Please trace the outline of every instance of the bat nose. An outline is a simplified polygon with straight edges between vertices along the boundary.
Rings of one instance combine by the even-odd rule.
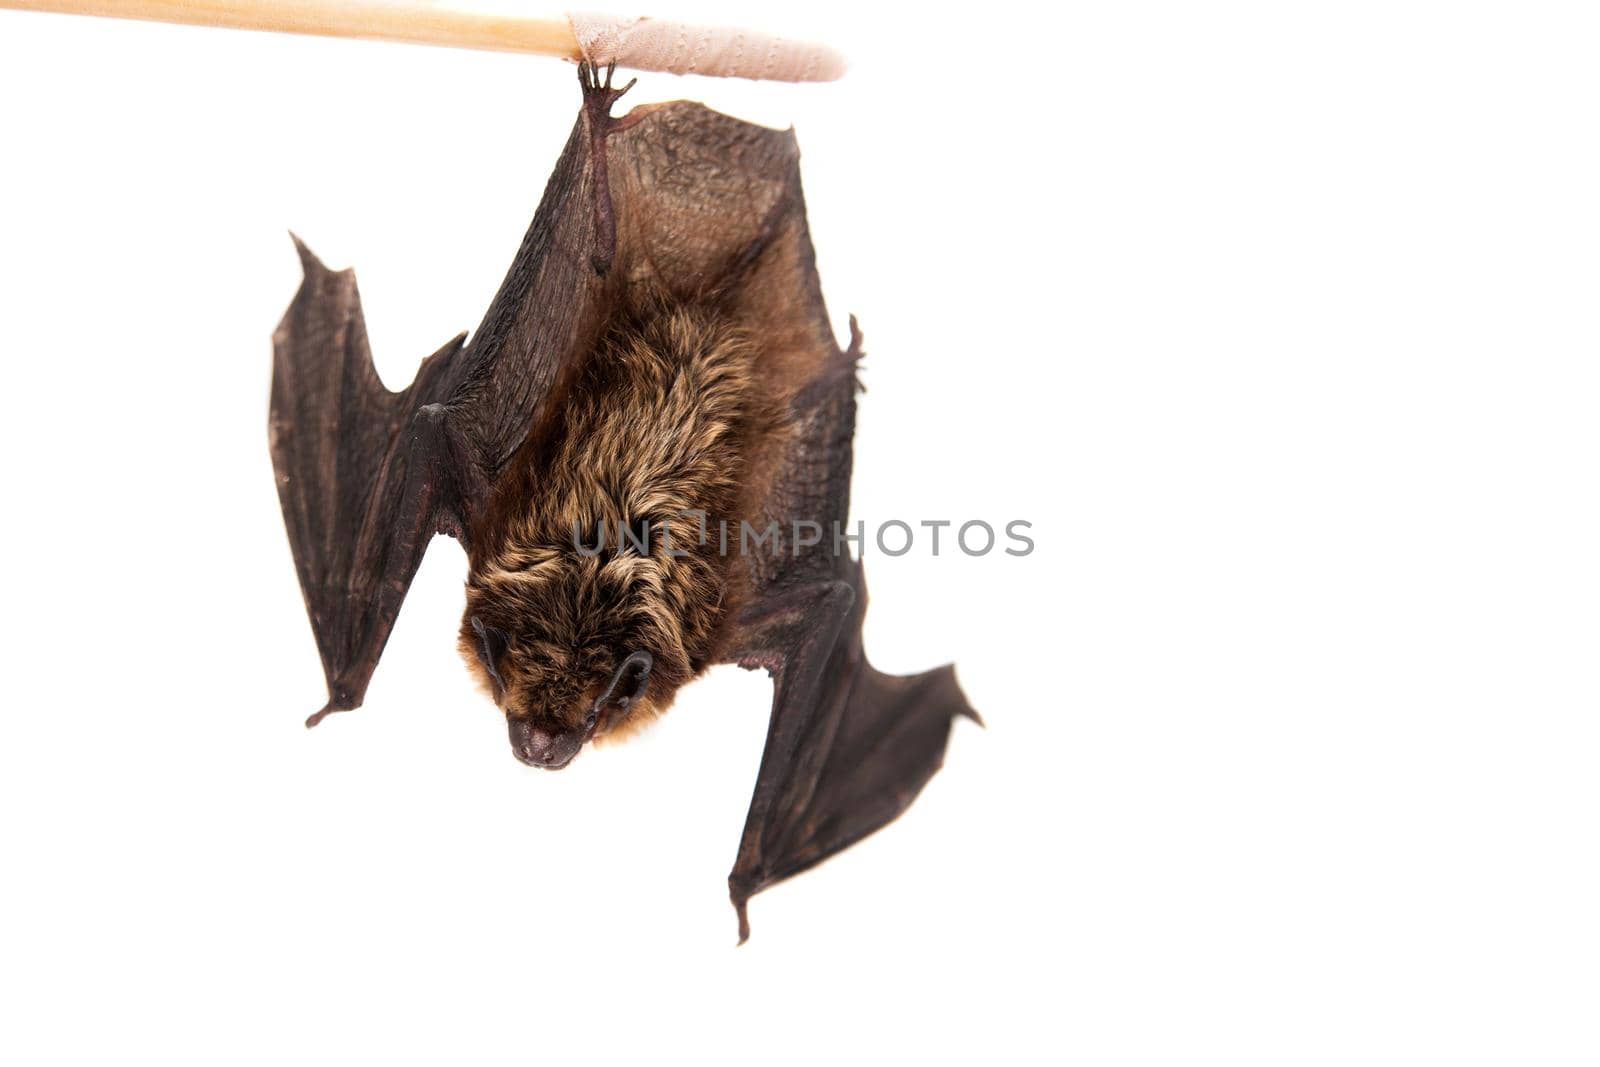
[[[581,747],[583,739],[582,733],[575,731],[551,732],[526,720],[508,719],[510,741],[514,753],[519,760],[528,765],[552,770],[564,767],[571,761]]]

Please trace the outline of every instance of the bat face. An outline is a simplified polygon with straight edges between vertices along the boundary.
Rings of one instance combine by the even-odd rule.
[[[596,349],[499,489],[491,548],[473,562],[460,638],[462,654],[507,716],[513,752],[526,763],[550,769],[564,767],[590,737],[616,735],[644,724],[669,705],[677,689],[705,666],[732,595],[733,558],[703,531],[738,516],[745,456],[759,434],[747,369],[751,349],[714,312],[678,306],[611,334]]]
[[[465,661],[507,717],[513,753],[523,762],[547,769],[563,768],[590,738],[621,733],[646,723],[669,704],[677,688],[693,674],[675,619],[664,617],[662,566],[632,548],[608,558],[608,551],[589,557],[586,549],[571,544],[534,554],[528,566],[513,571],[497,566],[470,579],[459,644]]]
[[[544,628],[512,635],[471,612],[471,604],[461,639],[462,653],[506,715],[513,753],[526,764],[552,770],[566,766],[589,739],[652,719],[658,707],[650,696],[655,656],[642,646],[624,654],[614,650],[640,642],[593,641],[577,647],[563,646]],[[671,672],[664,670],[656,682],[656,690],[666,689]]]

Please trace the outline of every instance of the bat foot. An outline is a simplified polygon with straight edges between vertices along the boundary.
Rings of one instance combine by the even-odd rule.
[[[583,96],[585,108],[589,111],[591,119],[609,120],[611,106],[637,82],[637,78],[630,79],[628,83],[619,88],[613,88],[613,78],[616,67],[615,61],[606,66],[602,81],[599,68],[584,59],[578,63],[578,76]]]
[[[863,335],[856,315],[852,313],[848,318],[850,337],[849,345],[845,352],[846,358],[852,362],[859,362],[864,356],[863,347]]]
[[[855,379],[854,386],[856,392],[864,394],[867,390],[860,377],[860,368],[865,355],[863,348],[863,334],[856,316],[852,313],[849,317],[850,342],[843,354],[843,364]]]
[[[616,66],[614,62],[606,67],[603,82],[595,65],[586,60],[579,63],[578,74],[590,130],[594,181],[594,220],[596,251],[591,255],[590,263],[596,274],[603,277],[609,271],[615,251],[615,224],[609,191],[606,157],[606,139],[611,130],[613,122],[610,112],[614,103],[636,83],[636,77],[620,88],[613,88],[612,81]]]

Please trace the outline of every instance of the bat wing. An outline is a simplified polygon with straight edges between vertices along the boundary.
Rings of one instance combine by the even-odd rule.
[[[329,712],[358,706],[426,544],[436,530],[459,527],[459,507],[444,480],[441,405],[452,397],[461,368],[461,337],[425,360],[413,384],[403,392],[390,392],[379,381],[372,362],[353,272],[331,272],[296,238],[304,271],[303,283],[276,332],[269,434],[281,505],[304,597],[323,664],[329,693],[328,704],[307,722],[312,726]]]
[[[821,373],[792,400],[798,431],[777,468],[763,518],[777,522],[787,541],[782,551],[750,559],[756,594],[738,618],[730,657],[745,667],[766,667],[775,679],[774,701],[760,770],[729,885],[743,943],[749,933],[747,905],[751,895],[816,864],[890,822],[903,812],[942,764],[952,720],[960,715],[979,721],[948,666],[914,676],[889,676],[874,669],[863,654],[862,633],[866,596],[862,567],[834,537],[848,511],[860,337],[853,320],[851,349],[840,353],[829,336]],[[794,522],[814,522],[822,528],[819,543],[806,546]]]
[[[562,368],[582,349],[600,317],[600,282],[586,252],[594,242],[592,151],[588,114],[581,112],[526,236],[499,292],[469,344],[457,338],[423,362],[413,383],[400,393],[385,389],[372,364],[354,273],[328,269],[297,240],[305,279],[274,335],[275,350],[269,426],[270,447],[289,540],[327,681],[328,703],[306,723],[313,726],[330,712],[358,708],[428,542],[440,531],[467,541],[495,478],[535,426]]]
[[[977,721],[949,666],[911,676],[891,676],[878,671],[865,659],[860,635],[866,600],[860,563],[854,561],[838,579],[774,591],[746,616],[743,666],[767,666],[775,680],[773,709],[758,778],[729,886],[738,913],[741,944],[749,935],[747,906],[750,896],[818,863],[887,824],[904,811],[941,766],[953,718],[961,714]]]

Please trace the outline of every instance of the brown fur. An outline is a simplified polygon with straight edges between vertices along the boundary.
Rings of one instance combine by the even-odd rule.
[[[648,721],[668,706],[678,688],[708,665],[725,611],[738,596],[732,557],[719,554],[715,531],[720,520],[736,526],[750,508],[741,491],[750,455],[781,427],[755,380],[755,348],[747,336],[710,308],[675,307],[607,335],[566,386],[551,415],[518,456],[495,507],[485,544],[474,546],[459,644],[468,666],[487,689],[491,685],[471,617],[506,633],[509,648],[495,666],[505,684],[498,701],[505,713],[557,731],[577,728],[621,659],[642,648],[654,657],[647,696],[620,722],[603,722],[601,732],[627,731]],[[652,522],[648,555],[617,541],[618,523],[633,524],[642,518]],[[597,523],[604,523],[604,550],[596,557],[579,552],[574,525],[591,548]],[[697,521],[682,512],[702,510],[713,536],[701,546]]]

